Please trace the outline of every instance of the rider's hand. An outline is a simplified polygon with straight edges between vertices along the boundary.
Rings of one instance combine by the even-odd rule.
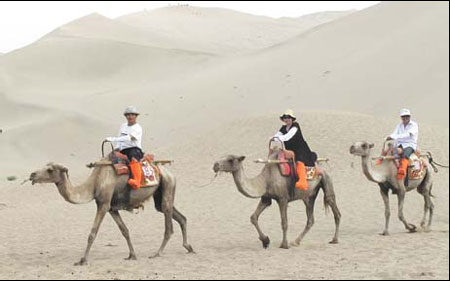
[[[104,140],[108,142],[113,142],[114,140],[114,138],[112,137],[108,137]]]

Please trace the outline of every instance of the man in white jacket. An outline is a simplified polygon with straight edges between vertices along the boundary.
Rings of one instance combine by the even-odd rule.
[[[141,126],[137,122],[137,118],[139,114],[138,110],[134,106],[130,106],[125,109],[124,115],[128,121],[120,126],[119,136],[115,137],[109,137],[105,140],[115,144],[115,148],[128,157],[133,178],[128,181],[128,184],[134,189],[139,189],[142,177],[142,171],[141,166],[139,162],[143,157],[144,155],[142,151],[142,139],[143,131]]]
[[[395,130],[388,138],[388,140],[395,140],[395,145],[397,149],[397,152],[401,159],[400,165],[398,173],[398,178],[403,180],[406,175],[409,157],[417,150],[417,145],[419,133],[419,128],[417,123],[411,120],[411,114],[410,110],[406,109],[401,109],[400,115],[402,122],[397,126]]]

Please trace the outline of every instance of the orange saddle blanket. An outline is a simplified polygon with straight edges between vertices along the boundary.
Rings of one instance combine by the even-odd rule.
[[[158,185],[160,181],[160,172],[158,167],[152,163],[154,159],[152,155],[145,155],[143,159],[139,162],[142,168],[142,175],[141,188],[150,187]],[[128,159],[118,152],[116,152],[116,157],[113,165],[117,175],[130,175],[128,164],[127,166]]]

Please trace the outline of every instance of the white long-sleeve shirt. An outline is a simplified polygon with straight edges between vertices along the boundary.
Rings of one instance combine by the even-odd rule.
[[[298,131],[297,127],[293,127],[295,126],[291,127],[289,131],[285,134],[284,134],[281,132],[280,131],[275,134],[274,138],[278,138],[281,141],[286,142],[284,141],[289,141],[297,132]]]
[[[415,150],[417,150],[417,144],[419,133],[419,128],[417,123],[413,121],[410,121],[406,126],[402,123],[401,123],[397,126],[395,130],[390,136],[392,138],[396,141],[396,145],[398,148],[401,144],[403,148],[411,147]]]
[[[108,140],[115,143],[115,148],[120,150],[121,151],[128,148],[137,147],[142,149],[142,136],[143,132],[142,127],[138,124],[134,124],[136,125],[129,126],[128,123],[124,123],[120,128],[118,137],[112,137],[108,138]]]

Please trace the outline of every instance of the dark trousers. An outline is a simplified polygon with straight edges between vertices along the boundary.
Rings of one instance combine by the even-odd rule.
[[[122,154],[126,155],[129,161],[131,161],[133,157],[134,158],[138,161],[140,161],[144,156],[144,154],[141,149],[137,147],[132,147],[134,148],[128,148],[121,151]]]
[[[403,149],[403,154],[402,152],[401,158],[404,158],[409,159],[409,158],[415,151],[414,149],[410,147],[404,148],[400,145],[399,147]]]

